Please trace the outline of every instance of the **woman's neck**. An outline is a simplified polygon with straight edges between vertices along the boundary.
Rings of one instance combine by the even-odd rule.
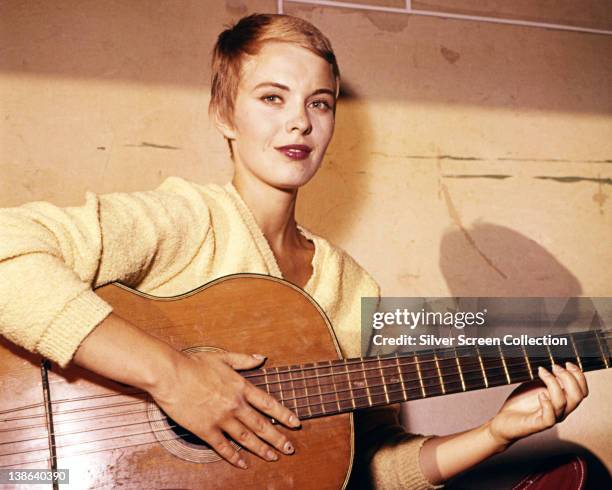
[[[296,246],[300,242],[300,238],[295,220],[295,205],[297,197],[297,190],[284,190],[275,188],[262,182],[250,178],[248,182],[235,174],[232,183],[252,213],[258,225],[273,251],[277,253]]]

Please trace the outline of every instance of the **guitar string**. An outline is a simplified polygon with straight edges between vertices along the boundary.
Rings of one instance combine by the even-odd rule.
[[[354,390],[365,390],[379,388],[392,385],[401,384],[400,377],[397,381],[385,382],[382,375],[379,376],[384,383],[378,384],[371,384],[361,387],[348,387],[344,389],[332,389],[332,391],[322,391],[328,387],[332,388],[338,384],[348,384],[348,381],[338,381],[332,380],[328,383],[320,384],[317,386],[319,393],[307,394],[300,396],[279,398],[284,402],[295,402],[296,408],[307,408],[307,405],[298,405],[298,400],[312,398],[351,392]],[[55,420],[55,427],[64,424],[102,418],[109,418],[131,414],[139,414],[146,413],[148,410],[133,410],[135,411],[122,412],[64,420]],[[103,430],[131,425],[136,425],[140,423],[146,423],[149,421],[143,421],[124,425],[101,427],[82,431],[63,433],[56,432],[52,435],[58,437],[83,432],[98,430]],[[47,427],[44,423],[8,429],[0,429],[0,432],[14,432],[18,430],[27,430],[35,428]],[[304,390],[306,392],[308,388],[314,388],[313,387],[287,387],[287,390],[267,391],[272,395],[286,391]],[[93,410],[105,408],[109,406],[103,406],[90,407],[81,410]],[[439,376],[424,377],[422,381],[428,381],[432,379],[439,379]],[[0,445],[26,441],[24,440],[17,440],[19,441],[0,442]],[[449,382],[436,385],[426,384],[427,387],[444,386]],[[481,371],[466,371],[466,373],[481,373]],[[413,380],[409,379],[408,383],[418,381],[418,377]],[[43,417],[45,415],[31,416],[35,418]],[[350,396],[348,399],[338,400],[338,402],[352,399]],[[335,403],[335,401],[326,401],[322,403]],[[504,374],[499,374],[500,379],[503,379]],[[397,377],[397,373],[393,373],[392,377]],[[453,381],[457,384],[461,381]],[[144,403],[142,402],[130,402],[133,403]],[[268,383],[271,384],[281,384],[279,383]],[[316,406],[316,403],[309,406]]]
[[[335,375],[357,374],[368,371],[378,371],[380,367],[373,367],[359,370],[348,371],[346,370],[340,372],[294,378],[284,381],[291,381],[295,382],[304,381]],[[397,362],[396,359],[406,359],[414,356],[404,356],[381,359],[381,361],[393,361],[395,365],[389,366],[394,368],[399,364],[400,367],[409,366],[418,364],[422,367],[430,363],[435,364],[435,360],[416,362]],[[15,412],[38,407],[44,406],[43,402],[13,409],[8,409],[0,411],[0,415],[6,413]],[[277,376],[276,370],[272,373],[262,372],[254,373],[246,373],[243,377],[249,379],[257,377],[272,376]],[[371,364],[373,362],[378,362],[378,358],[371,359],[366,359],[362,362],[359,361],[338,365],[339,367]],[[331,366],[321,367],[309,367],[301,368],[292,368],[288,373],[294,373],[308,371],[315,369],[332,369]],[[53,400],[51,404],[68,403],[87,400],[87,396],[70,399]],[[42,415],[17,417],[0,419],[0,422],[5,421],[32,418],[45,416],[41,414]],[[55,415],[76,412],[88,409],[78,409],[58,410],[54,412]],[[108,396],[119,396],[132,393],[121,392],[117,393],[108,394]],[[118,404],[110,404],[99,406],[106,408],[120,405]],[[266,383],[254,383],[254,386],[259,387],[266,386]],[[422,370],[435,369],[435,366],[430,367],[424,367]],[[137,403],[141,402],[124,402],[121,405]],[[138,391],[137,394],[146,394],[146,391]],[[90,398],[99,398],[99,395],[94,395]],[[455,359],[442,359],[452,361]],[[464,360],[472,359],[465,357]],[[274,382],[269,384],[275,384],[279,382]],[[284,373],[279,371],[279,375]]]
[[[386,360],[391,360],[393,365],[373,367],[359,370],[338,372],[333,372],[284,380],[270,381],[262,383],[253,383],[255,387],[261,388],[279,384],[302,382],[306,383],[311,380],[315,380],[319,381],[323,378],[330,378],[334,376],[345,376],[353,374],[363,374],[364,378],[367,376],[366,372],[379,372],[383,369],[396,370],[403,367],[412,365],[414,363],[404,363],[394,361],[402,358],[391,358]],[[147,402],[144,400],[138,400],[136,401],[128,401],[75,409],[56,410],[53,415],[62,415],[68,413],[74,413],[93,410],[123,406],[127,406]],[[474,358],[463,358],[462,365],[469,369],[462,369],[462,374],[472,374],[477,373],[480,375],[482,371],[479,361]],[[18,420],[24,420],[44,417],[44,414],[38,414],[1,418],[0,423],[4,422]],[[522,366],[526,366],[522,359],[518,358],[507,358],[506,366],[512,368]],[[431,376],[420,377],[424,381],[440,378],[437,373]],[[501,364],[497,367],[485,367],[485,375],[488,370],[498,370],[503,369]],[[0,413],[18,412],[24,410],[23,408],[9,410],[5,410]],[[422,368],[422,371],[428,371],[432,370],[437,371],[437,366]],[[130,395],[134,393],[116,393],[108,396],[113,396]],[[75,398],[75,401],[82,401],[88,398],[84,396]],[[457,374],[448,374],[442,375],[442,378],[453,376],[458,376],[458,371]],[[400,369],[401,373],[410,376],[411,372],[405,372]],[[441,359],[439,361],[452,361],[455,359]],[[267,375],[261,374],[252,377],[264,377]],[[275,393],[279,391],[264,390],[270,393]],[[419,377],[415,377],[413,380],[408,381],[419,381]],[[62,403],[72,402],[72,400],[63,400]],[[271,373],[266,376],[276,376],[276,373]],[[512,363],[507,361],[517,360],[520,362]],[[91,398],[101,398],[97,394]],[[455,363],[451,366],[456,369]],[[470,367],[476,367],[471,371]],[[61,420],[56,423],[62,423]],[[413,373],[417,373],[416,369]],[[144,394],[147,392],[139,392]],[[31,404],[28,408],[32,408]]]
[[[273,368],[266,369],[253,373],[245,373],[245,379],[264,376],[274,376],[282,374],[288,374],[319,369],[331,369],[351,366],[354,365],[363,365],[382,362],[394,362],[395,364],[389,367],[417,365],[421,368],[430,364],[436,365],[436,367],[432,366],[431,369],[437,369],[436,363],[442,361],[464,360],[475,359],[473,356],[460,356],[427,360],[404,362],[397,362],[396,359],[403,359],[414,358],[418,355],[430,354],[437,355],[438,351],[434,350],[428,350],[408,355],[404,355],[392,357],[386,357],[360,358],[348,360],[335,364],[289,367],[285,371]],[[65,399],[55,400],[51,404],[68,403],[96,398],[118,396],[125,394],[147,394],[139,389],[127,392],[102,394]],[[19,411],[43,406],[43,403],[38,403],[16,408],[0,410],[0,415],[7,413]],[[368,370],[372,371],[380,368],[375,366],[374,368],[351,371],[348,373],[357,373]],[[297,378],[284,381],[301,381],[305,379],[313,379],[318,377],[316,376],[308,378]],[[533,357],[550,358],[549,354],[543,353],[543,356],[531,356]],[[604,337],[610,336],[612,339],[612,332],[605,332]],[[484,359],[489,359],[486,355],[486,349],[482,349],[481,353],[485,353]],[[579,332],[576,334],[589,334],[590,330],[585,332]],[[524,358],[523,353],[515,358]],[[339,374],[346,374],[346,372],[340,373],[332,373],[328,375]],[[604,357],[600,355],[598,356],[587,356],[597,358]],[[461,347],[458,349],[469,349],[469,347]],[[430,367],[426,367],[423,369],[430,369]],[[575,359],[575,355],[570,357]],[[518,349],[520,347],[512,347]],[[61,411],[59,413],[65,413]]]
[[[94,444],[114,439],[144,435],[165,431],[179,426],[175,425],[168,425],[168,427],[159,428],[135,433],[123,434],[81,442],[77,442],[66,444],[53,444],[53,448],[60,449],[88,444]],[[14,456],[29,453],[48,450],[48,446],[42,448],[25,450],[8,453],[0,453],[0,457]],[[366,399],[371,397],[365,394],[356,397],[339,400],[338,403],[352,401],[362,398]],[[295,409],[303,409],[322,405],[319,403],[313,404],[300,405]],[[396,390],[388,392],[388,394],[404,394],[407,390]],[[15,463],[8,466],[32,463],[34,461]],[[351,406],[347,406],[343,411],[353,411],[352,403]],[[189,431],[181,434],[177,437],[192,435]],[[367,408],[373,405],[368,404],[354,408]],[[105,448],[96,451],[114,450],[119,448]],[[82,453],[62,457],[74,457],[84,454]],[[385,396],[381,392],[372,396]],[[83,433],[93,431],[98,429],[92,429],[90,430],[82,431]],[[324,411],[315,414],[318,415],[325,415]],[[462,384],[458,381],[450,384]],[[398,400],[391,403],[398,403],[403,400]],[[412,399],[419,399],[423,396],[419,396]],[[148,423],[146,422],[141,422],[137,424]],[[42,461],[47,461],[47,457]],[[327,403],[336,403],[336,401]],[[44,439],[48,439],[45,435]],[[311,418],[312,416],[304,418]]]
[[[116,447],[86,451],[72,455],[63,456],[62,458],[69,458],[78,457],[90,454],[107,451],[111,451],[124,448],[136,446],[141,446],[153,444],[160,442],[156,439],[155,441],[138,443],[129,444]],[[50,458],[43,458],[41,459],[28,461],[9,464],[4,465],[2,469],[18,466],[43,462],[48,462]],[[176,437],[170,437],[166,439],[163,439],[164,443],[166,441],[176,440],[180,439],[180,435]]]
[[[328,386],[332,386],[336,383],[355,382],[348,377],[348,381],[336,381],[337,378],[331,379],[331,383],[318,383],[314,386],[309,386],[305,383],[309,380],[315,380],[319,381],[323,378],[329,378],[341,376],[344,377],[353,374],[363,374],[365,380],[356,380],[359,382],[366,382],[370,378],[366,378],[366,371],[376,372],[375,378],[386,376],[396,376],[397,367],[403,367],[410,364],[394,362],[392,365],[375,367],[359,370],[337,373],[328,373],[307,377],[284,380],[270,381],[262,383],[256,383],[253,385],[260,388],[267,387],[266,391],[271,394],[280,393],[284,389],[276,390],[272,390],[270,385],[279,385],[291,383],[293,385],[285,387],[287,391]],[[58,410],[54,415],[60,415],[68,413],[84,412],[116,407],[147,403],[143,400],[129,401],[110,404],[79,408],[79,409]],[[467,368],[474,367],[477,369],[461,369],[462,375],[477,374],[480,378],[482,375],[482,367],[476,358],[464,358],[462,366]],[[444,383],[444,378],[448,378],[449,376],[460,377],[458,369],[456,373],[443,375],[437,374],[430,376],[422,376],[411,379],[410,375],[418,372],[409,373],[400,369],[401,374],[409,376],[407,382],[417,382],[421,381],[426,382],[433,379],[437,380],[443,377],[441,387]],[[509,358],[506,362],[506,368],[511,368],[520,367],[526,371],[527,367],[522,358]],[[362,389],[382,387],[385,383],[377,385],[369,385],[362,388],[348,388],[345,390],[334,390],[330,392],[324,392],[320,393],[321,396],[330,395],[344,391],[350,391],[350,389]],[[2,418],[0,422],[40,418],[45,416],[42,414],[36,415]],[[485,367],[485,374],[493,369],[497,371],[503,371],[503,366],[500,360],[500,365],[496,367]],[[56,424],[66,423],[81,420],[86,420],[87,418],[80,419],[70,419],[66,421],[57,420]],[[382,370],[393,370],[393,374],[377,374]],[[424,368],[423,371],[437,371],[437,366],[429,368]],[[122,415],[129,412],[117,412],[116,414],[108,415],[106,417]],[[304,382],[304,386],[295,386],[295,382]],[[10,431],[12,429],[0,429],[0,432]],[[293,398],[289,397],[283,401],[293,401]],[[80,402],[88,397],[79,397]],[[91,418],[101,418],[106,416],[102,415]],[[36,426],[24,426],[24,428],[33,428]],[[113,394],[118,397],[124,393]],[[519,361],[515,363],[508,362],[511,360]],[[38,426],[46,427],[45,423]],[[261,374],[256,377],[262,377],[265,375]],[[392,362],[397,358],[390,358]],[[452,361],[453,359],[443,359]],[[296,397],[296,399],[301,398],[305,397]],[[22,409],[18,409],[14,411],[19,411]]]
[[[101,439],[77,443],[62,445],[52,445],[57,449],[63,449],[67,447],[72,447],[87,444],[93,444],[119,438],[153,434],[160,432],[170,432],[167,428],[163,428],[155,429],[138,433],[119,435]],[[60,458],[65,458],[76,457],[95,452],[110,451],[134,445],[149,444],[159,442],[156,435],[156,440],[146,443],[138,443],[125,446],[113,447],[99,449],[63,456]],[[49,450],[48,446],[43,448],[20,451],[12,453],[1,454],[0,457],[12,456],[42,451],[47,451]],[[3,465],[2,468],[13,466],[33,463],[43,461],[48,461],[49,458],[45,458],[40,460],[34,461],[21,462]],[[187,432],[185,433],[178,434],[174,437],[170,437],[168,440],[176,440],[182,437],[191,435],[191,433]]]
[[[276,374],[289,374],[293,372],[312,370],[355,365],[381,361],[412,358],[416,356],[429,355],[436,355],[444,350],[428,349],[427,350],[415,351],[409,354],[404,354],[388,357],[381,357],[342,359],[330,361],[330,363],[337,362],[337,364],[329,364],[325,366],[314,365],[305,367],[299,366],[287,366],[285,370],[274,368],[268,368],[268,370],[274,369]],[[52,401],[53,404],[65,403],[96,398],[117,396],[117,393],[104,393],[90,396],[61,399]],[[593,333],[600,333],[602,337],[606,340],[612,339],[612,330],[591,330],[571,333],[572,336],[580,335],[593,337]],[[0,410],[0,414],[12,411],[40,407],[44,405],[43,403],[37,403],[13,409]],[[407,363],[402,363],[402,365],[414,365],[418,364],[421,366],[431,362],[435,363],[435,359],[430,360],[414,361]],[[247,379],[251,377],[265,375],[266,367],[261,372],[247,373],[243,376]],[[440,358],[438,360],[450,360],[466,358],[468,359],[474,356],[464,356],[458,355],[454,357]],[[144,394],[147,393],[141,390],[125,391],[118,394]],[[482,352],[486,352],[488,348],[494,350],[496,355],[498,351],[493,346],[481,346]],[[461,350],[474,350],[467,346],[460,346],[453,349],[457,352]],[[511,349],[521,349],[517,346],[510,346]],[[599,354],[589,357],[603,357]],[[586,340],[597,340],[594,338],[590,338]],[[539,357],[549,357],[548,354]],[[522,352],[519,357],[523,357]]]
[[[429,349],[388,357],[380,357],[343,359],[329,362],[337,362],[337,364],[317,365],[314,362],[312,366],[299,367],[286,366],[284,371],[274,368],[263,368],[261,374],[257,373],[248,373],[243,377],[247,378],[269,374],[285,374],[301,370],[324,369],[328,368],[364,364],[381,361],[414,358],[418,356],[435,355],[453,350],[457,355],[449,357],[438,358],[438,360],[448,360],[452,361],[456,359],[473,358],[478,351],[470,348],[470,346],[460,346],[445,350]],[[479,350],[485,354],[489,351],[494,351],[497,360],[500,351],[493,346],[481,346]],[[412,361],[402,365],[414,365],[418,364],[421,366],[428,363],[436,363],[435,359],[421,360]],[[598,331],[585,331],[571,334],[573,336],[580,334],[588,335],[593,337],[592,333]],[[523,350],[518,346],[510,346],[510,350],[513,349],[520,351],[519,357],[524,358]],[[542,356],[531,356],[534,357],[544,357],[549,358],[548,351]],[[606,332],[604,336],[610,336],[612,339],[612,331]],[[463,356],[458,354],[460,351],[465,353],[472,354]],[[267,373],[274,369],[275,373]],[[596,357],[602,357],[599,352]],[[486,355],[482,358],[489,359]],[[594,337],[588,340],[596,340]],[[540,349],[544,346],[536,346]]]
[[[315,394],[302,396],[290,400],[295,402],[295,407],[287,407],[296,410],[308,409],[309,415],[304,414],[301,418],[309,418],[313,417],[311,409],[316,406],[320,411],[313,416],[326,415],[324,405],[337,405],[339,410],[334,408],[333,414],[360,408],[367,408],[373,405],[370,400],[367,404],[359,405],[352,403],[361,399],[371,400],[372,397],[379,397],[389,401],[389,403],[395,403],[423,398],[420,386],[412,389],[417,396],[410,397],[410,390],[403,389],[395,390],[389,390],[385,393],[370,393],[357,396],[353,395],[346,398],[313,403],[309,403],[309,399],[316,398],[325,394]],[[146,434],[179,427],[178,425],[168,424],[168,426],[160,429],[155,429],[142,432],[125,434],[110,437],[54,446],[58,449],[86,444],[91,444],[122,437],[128,437]],[[160,419],[142,421],[114,426],[102,427],[67,433],[53,433],[58,437],[112,429],[137,425],[147,425],[151,422],[168,420],[164,418]],[[425,386],[425,391],[435,388],[440,389],[439,393],[427,395],[427,397],[443,395],[442,387],[447,388],[451,385],[464,386],[463,381],[459,380],[444,384],[433,384]],[[39,440],[48,440],[47,434],[39,437],[3,442],[0,445],[7,444],[14,444]],[[49,447],[7,453],[1,453],[0,457],[4,457],[45,450]],[[500,374],[492,378],[494,383],[501,379],[501,385],[507,385],[505,374]],[[306,404],[298,405],[297,398],[306,398]],[[400,399],[391,399],[389,395],[401,394]],[[342,408],[340,403],[351,402],[348,406]],[[355,390],[366,391],[366,388],[356,388]],[[182,437],[191,433],[183,433]],[[343,391],[347,392],[352,390],[348,389]],[[450,388],[451,392],[456,388]],[[397,382],[392,384],[401,385]],[[463,392],[462,389],[456,392]],[[384,385],[376,385],[379,387]]]
[[[135,395],[146,394],[146,392],[142,390],[135,389],[133,390],[127,390],[119,392],[113,392],[77,397],[62,399],[53,400],[51,404],[69,403],[71,402],[82,401],[100,398],[111,397],[123,395]],[[44,406],[44,403],[36,403],[20,407],[17,409],[12,409],[0,410],[0,414],[6,413],[12,411],[18,411],[36,408]]]
[[[91,451],[82,451],[78,453],[62,456],[62,458],[72,458],[100,452],[111,451],[128,447],[149,445],[172,440],[178,440],[183,436],[190,435],[190,433],[183,433],[173,437],[157,439],[157,436],[155,441],[145,442],[141,442],[114,447],[90,450]],[[48,461],[48,458],[44,458],[40,459],[3,465],[5,468]],[[155,432],[159,432],[168,429],[164,428],[163,429],[148,431],[144,433],[144,435]],[[101,441],[94,440],[83,443],[78,443],[77,445],[96,443]],[[406,390],[401,390],[399,391],[393,391],[388,393],[405,393]],[[128,437],[131,435],[122,435],[111,438],[114,439],[121,437]],[[11,454],[14,455],[22,454],[25,452],[18,452]],[[60,449],[67,446],[55,446]],[[37,451],[48,450],[48,448],[36,450]],[[458,384],[461,382],[453,382],[450,384]],[[368,396],[356,397],[359,398],[364,398]],[[349,407],[346,411],[351,411]],[[349,399],[340,401],[349,401]],[[358,408],[366,408],[366,406]],[[300,406],[299,408],[304,408]]]

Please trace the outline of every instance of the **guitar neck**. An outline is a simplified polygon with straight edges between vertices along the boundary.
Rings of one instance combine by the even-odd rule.
[[[583,332],[551,336],[545,345],[504,345],[468,346],[418,351],[400,355],[344,359],[255,370],[248,373],[248,379],[261,388],[266,390],[303,419],[332,415],[366,408],[523,382],[536,379],[538,366],[549,368],[554,364],[564,365],[568,361],[578,365],[584,372],[609,368],[612,364],[611,332],[592,330]]]

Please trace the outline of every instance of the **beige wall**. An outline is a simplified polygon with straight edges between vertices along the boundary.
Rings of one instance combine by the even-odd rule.
[[[608,36],[423,17],[375,13],[287,4],[287,11],[312,21],[333,39],[343,74],[345,95],[339,108],[337,130],[323,169],[303,194],[299,215],[302,223],[346,248],[379,280],[386,295],[567,295],[612,296],[612,92],[612,38]],[[0,4],[0,205],[9,206],[36,199],[48,199],[60,204],[78,204],[87,188],[99,192],[152,188],[167,175],[178,175],[201,182],[225,180],[232,174],[224,143],[207,120],[209,53],[222,26],[251,11],[275,11],[276,1],[210,1],[104,2],[65,0],[51,2],[13,0]],[[493,415],[509,389],[500,389],[412,403],[404,413],[410,430],[441,433],[462,429]],[[555,438],[587,447],[612,467],[612,425],[604,415],[612,400],[608,393],[610,372],[590,373],[592,393],[575,417],[531,443],[543,446]],[[539,13],[522,1],[523,18],[560,22],[578,18],[585,25],[609,29],[610,21],[600,14],[603,2],[591,2],[574,17],[570,7],[552,14],[546,1]],[[459,11],[487,15],[506,2],[489,2],[482,13],[466,0]],[[418,2],[433,10],[450,2]]]

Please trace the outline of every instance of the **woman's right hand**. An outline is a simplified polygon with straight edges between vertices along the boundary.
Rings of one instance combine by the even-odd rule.
[[[274,427],[266,416],[271,417],[288,427],[295,428],[301,426],[298,417],[282,405],[273,397],[255,386],[235,371],[252,369],[262,364],[265,356],[226,352],[199,352],[188,356],[181,353],[177,356],[172,374],[164,378],[149,391],[161,409],[176,422],[186,428],[206,442],[222,457],[234,465],[246,469],[246,462],[234,446],[230,444],[224,433],[228,435],[235,441],[267,461],[276,461],[278,456],[272,447],[285,454],[292,454],[295,450],[287,437]]]
[[[246,469],[246,463],[241,455],[229,442],[223,433],[227,434],[239,444],[266,460],[271,462],[279,458],[272,446],[286,455],[295,452],[290,441],[266,417],[272,417],[287,427],[296,428],[300,426],[299,418],[267,393],[257,388],[240,375],[235,370],[252,369],[262,364],[264,357],[228,352],[203,352],[188,356],[133,325],[115,314],[111,314],[86,337],[75,354],[74,361],[81,366],[107,378],[145,390],[151,395],[168,416],[209,444],[219,455],[238,467]]]

